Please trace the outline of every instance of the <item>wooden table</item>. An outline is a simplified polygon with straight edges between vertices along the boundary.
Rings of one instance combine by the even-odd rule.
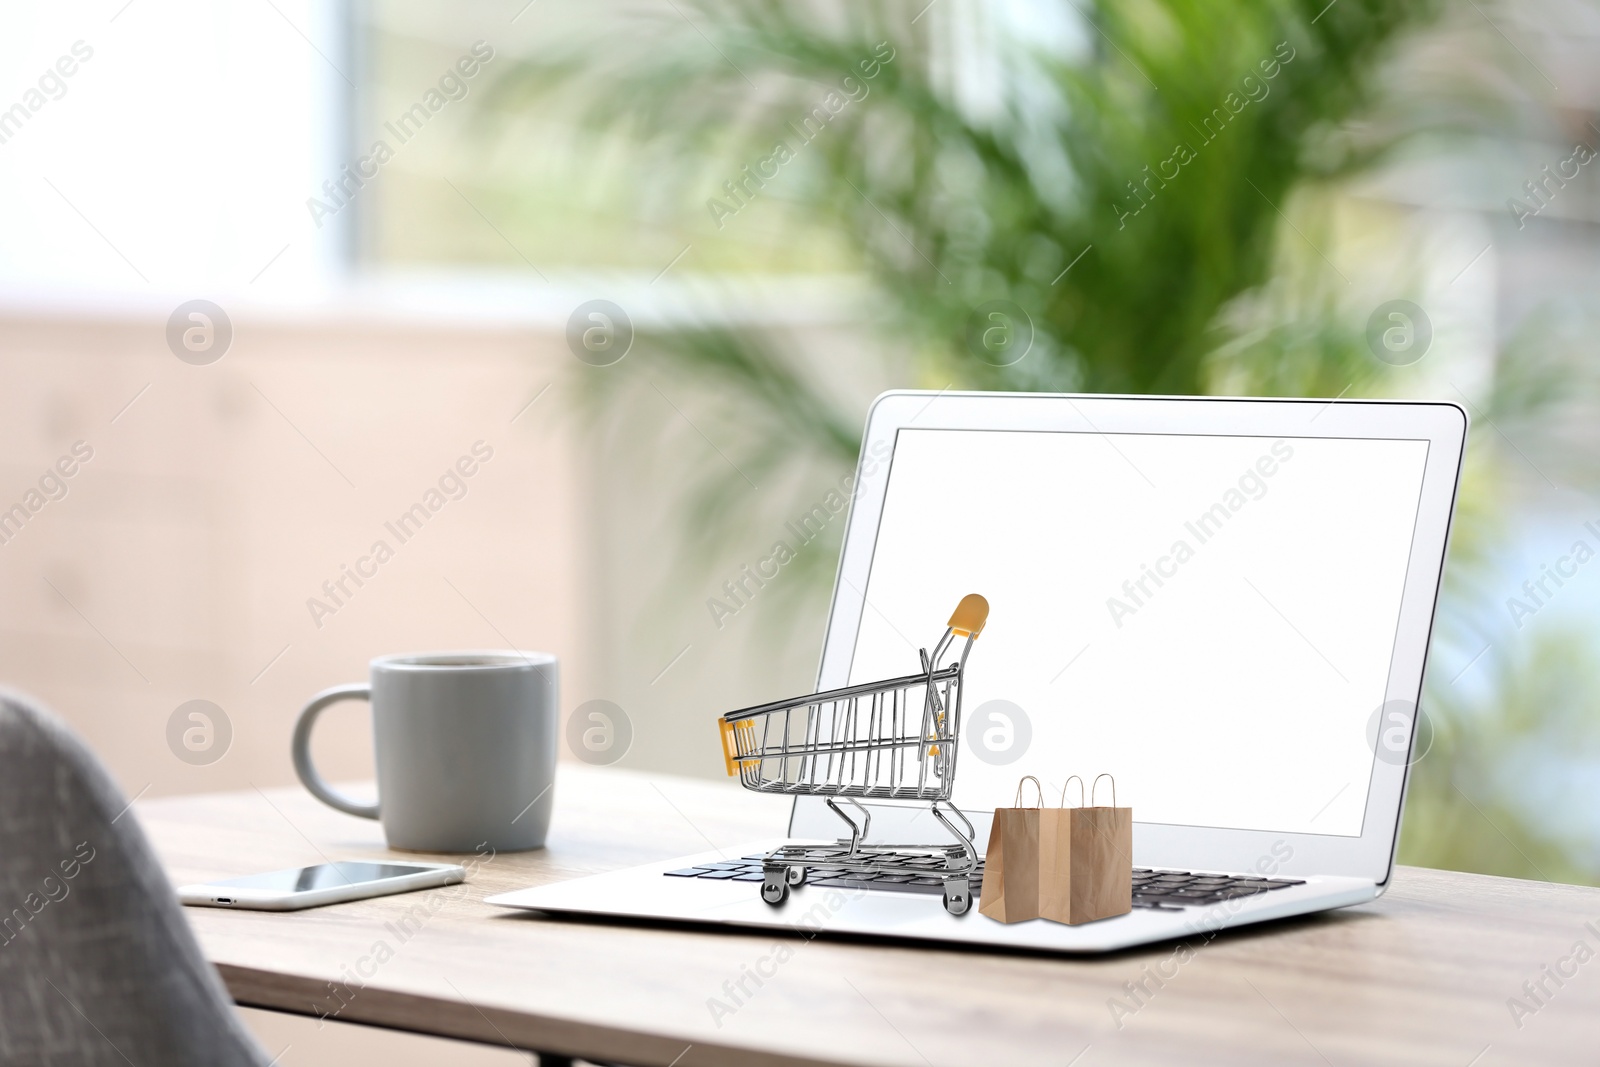
[[[894,1065],[1317,1064],[1593,1064],[1600,1052],[1600,890],[1402,867],[1389,893],[1372,905],[1223,935],[1190,951],[1164,945],[1091,960],[537,918],[483,905],[484,895],[770,836],[788,805],[714,783],[563,764],[557,781],[554,831],[545,851],[494,857],[452,901],[447,888],[284,914],[189,908],[187,915],[238,1003],[536,1050],[558,1063],[566,1055],[637,1065],[871,1064]],[[389,857],[378,826],[328,810],[297,788],[141,801],[135,808],[176,884],[342,858]],[[715,1018],[709,1002],[780,944],[792,953],[733,1014]],[[401,928],[402,915],[421,901],[433,914],[418,928]]]

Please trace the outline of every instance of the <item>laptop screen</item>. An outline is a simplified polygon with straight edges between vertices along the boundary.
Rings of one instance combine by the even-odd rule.
[[[1020,775],[1036,775],[1055,804],[1067,776],[1115,775],[1117,801],[1147,823],[1360,837],[1374,755],[1371,741],[1385,695],[1427,455],[1427,440],[1171,435],[907,428],[898,432],[849,677],[852,684],[914,672],[919,646],[932,646],[961,595],[976,591],[989,599],[990,617],[967,666],[955,804],[970,811],[1011,805]]]

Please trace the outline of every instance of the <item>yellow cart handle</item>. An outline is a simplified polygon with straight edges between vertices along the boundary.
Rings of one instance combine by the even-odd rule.
[[[975,593],[964,596],[951,616],[947,625],[955,635],[975,637],[979,635],[984,627],[989,611],[988,601],[982,596]]]

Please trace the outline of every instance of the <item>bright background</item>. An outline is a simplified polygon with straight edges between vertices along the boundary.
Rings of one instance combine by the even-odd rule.
[[[1600,148],[1600,11],[1588,0],[1091,3],[1032,0],[749,5],[733,0],[481,0],[446,6],[404,0],[112,1],[7,7],[0,26],[0,509],[18,502],[77,440],[95,455],[0,551],[0,679],[46,699],[86,737],[130,796],[289,785],[288,735],[298,706],[317,688],[361,678],[372,655],[423,648],[522,645],[561,656],[564,710],[609,699],[630,718],[635,740],[618,767],[719,776],[713,715],[812,685],[842,521],[835,519],[731,616],[711,603],[851,471],[867,402],[886,387],[1430,397],[1464,403],[1475,422],[1424,708],[1432,743],[1413,771],[1402,862],[1600,884],[1600,718],[1597,714],[1598,563],[1546,578],[1580,540],[1600,550],[1595,292],[1600,288],[1600,185],[1585,152]],[[496,449],[462,501],[453,501],[320,628],[306,604],[477,440]],[[481,40],[494,55],[340,211],[316,221],[307,206]],[[620,305],[638,335],[625,360],[607,368],[580,361],[565,336],[569,315],[593,298]],[[234,328],[227,355],[205,367],[179,361],[164,338],[173,309],[196,298],[222,305]],[[234,736],[216,763],[184,763],[166,741],[173,710],[197,698],[223,708]],[[726,191],[849,77],[866,87],[761,188]],[[1368,320],[1393,299],[1422,308],[1432,341],[1416,362],[1398,367],[1367,340]],[[365,716],[352,704],[329,715],[318,756],[336,779],[372,773]],[[1006,327],[1033,345],[985,350],[979,307],[996,299],[1017,307]],[[333,1062],[333,1043],[389,1040],[326,1028],[282,1062]],[[1185,138],[1199,149],[1170,182],[1143,184]],[[39,82],[80,41],[93,55],[60,84]],[[1211,141],[1193,132],[1219,105],[1237,116]],[[1296,56],[1261,83],[1279,41]]]

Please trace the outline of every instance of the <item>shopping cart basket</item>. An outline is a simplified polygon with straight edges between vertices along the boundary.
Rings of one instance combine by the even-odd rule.
[[[963,671],[972,644],[985,625],[989,606],[982,596],[970,593],[961,600],[932,654],[922,648],[920,673],[811,694],[731,712],[718,719],[728,774],[739,776],[744,787],[758,792],[825,797],[828,806],[850,829],[850,839],[839,839],[836,847],[784,845],[763,857],[762,899],[776,906],[811,873],[832,878],[872,875],[943,885],[944,907],[955,916],[970,908],[972,876],[977,862],[973,826],[951,803],[959,744]],[[928,845],[867,844],[872,816],[858,798],[924,801],[957,843]],[[966,639],[958,658],[944,667],[939,664],[958,636]],[[854,817],[838,804],[841,799],[854,810]]]

